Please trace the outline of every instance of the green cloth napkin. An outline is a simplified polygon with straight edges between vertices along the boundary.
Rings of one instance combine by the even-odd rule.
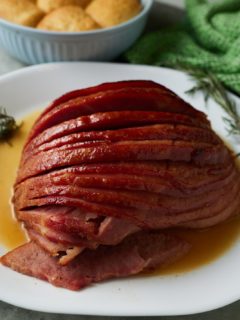
[[[186,12],[187,18],[185,24],[171,29],[165,29],[144,35],[124,56],[130,63],[158,65],[176,68],[180,66],[185,66],[189,68],[198,68],[210,71],[229,89],[240,95],[240,0],[225,0],[210,2],[206,0],[186,0]]]

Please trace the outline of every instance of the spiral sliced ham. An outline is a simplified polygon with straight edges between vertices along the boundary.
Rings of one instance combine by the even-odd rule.
[[[231,153],[221,140],[212,130],[209,122],[204,114],[196,110],[165,87],[150,81],[122,81],[74,91],[66,94],[53,102],[40,116],[33,127],[24,148],[14,189],[13,202],[17,218],[22,221],[29,235],[31,242],[7,254],[1,259],[2,263],[16,270],[48,281],[56,285],[76,290],[89,284],[109,278],[126,276],[173,262],[188,252],[191,246],[183,240],[166,233],[168,228],[191,228],[196,229],[214,226],[239,213],[240,203],[240,175]]]

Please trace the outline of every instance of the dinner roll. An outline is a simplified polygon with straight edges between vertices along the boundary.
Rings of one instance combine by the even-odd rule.
[[[11,22],[23,25],[32,27],[36,26],[39,21],[40,21],[44,14],[43,13],[31,0],[0,0],[0,18],[5,19]]]
[[[40,9],[47,13],[56,9],[63,6],[73,5],[80,6],[83,8],[84,8],[92,1],[90,0],[37,0],[37,4]]]
[[[51,12],[44,17],[37,26],[38,29],[41,29],[55,31],[69,32],[86,31],[94,29],[99,28],[99,26],[81,7],[75,6],[64,6],[66,7],[61,7]]]
[[[140,12],[142,8],[141,4],[139,0],[94,0],[87,6],[86,11],[100,26],[105,27],[110,27],[121,23],[128,20],[136,15]]]

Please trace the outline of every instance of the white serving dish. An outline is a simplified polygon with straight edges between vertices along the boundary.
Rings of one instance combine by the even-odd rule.
[[[25,308],[41,311],[70,314],[106,315],[111,316],[155,316],[189,314],[207,311],[232,303],[240,298],[240,275],[239,271],[240,259],[240,239],[238,239],[228,251],[213,262],[186,273],[147,277],[142,276],[108,281],[94,285],[78,292],[73,292],[63,289],[54,287],[48,283],[20,274],[0,265],[0,300]],[[55,98],[68,91],[110,81],[138,79],[152,80],[167,86],[198,109],[206,113],[212,124],[214,130],[228,142],[234,148],[236,152],[240,152],[240,145],[227,134],[222,118],[225,114],[219,106],[211,100],[206,110],[203,96],[199,94],[192,97],[184,93],[195,84],[188,75],[181,72],[164,68],[132,65],[95,63],[57,63],[31,67],[0,77],[0,104],[4,106],[10,114],[20,118],[36,109],[42,108]],[[7,251],[0,243],[0,255]]]

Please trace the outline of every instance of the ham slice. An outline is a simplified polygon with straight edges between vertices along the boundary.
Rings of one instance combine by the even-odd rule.
[[[151,140],[144,140],[140,141],[128,141],[112,143],[108,142],[103,142],[97,145],[82,147],[74,146],[66,150],[58,149],[49,150],[30,157],[27,157],[25,161],[21,163],[21,170],[18,176],[18,183],[31,177],[60,168],[68,166],[74,166],[89,163],[108,162],[131,161],[160,161],[164,160],[190,162],[200,166],[223,164],[229,161],[230,155],[229,151],[222,145],[213,145],[206,143],[179,141],[165,140],[161,141]]]
[[[126,111],[118,112],[113,112],[93,114],[89,116],[84,116],[69,120],[45,130],[35,138],[24,148],[24,155],[28,155],[29,153],[37,150],[45,144],[52,142],[52,144],[56,143],[60,140],[68,139],[69,135],[74,134],[78,135],[79,139],[85,141],[88,139],[89,141],[110,138],[114,141],[114,136],[119,137],[127,133],[137,136],[143,132],[145,127],[151,125],[151,132],[149,129],[149,136],[153,136],[152,130],[157,126],[181,126],[185,126],[183,128],[188,131],[188,135],[192,135],[198,130],[200,135],[198,138],[205,136],[209,139],[216,139],[213,134],[212,135],[208,124],[200,122],[199,120],[182,114],[175,114],[167,112],[132,111]],[[109,131],[113,131],[111,137]],[[158,135],[164,135],[159,132]]]
[[[186,242],[177,238],[160,233],[148,233],[142,232],[127,238],[120,244],[116,246],[101,246],[95,250],[84,250],[80,256],[65,266],[61,266],[58,262],[56,258],[49,256],[40,246],[33,242],[24,245],[7,254],[1,258],[1,262],[5,265],[19,272],[44,280],[48,281],[55,286],[62,287],[72,290],[78,290],[93,283],[99,282],[107,279],[125,277],[139,273],[146,270],[155,269],[156,267],[165,266],[179,259],[189,251],[190,245]]]
[[[123,111],[126,110],[164,111],[176,113],[177,112],[199,118],[203,121],[207,122],[206,117],[200,112],[194,109],[188,104],[175,95],[174,93],[162,86],[149,81],[140,83],[135,81],[124,82],[107,84],[109,85],[102,90],[103,87],[96,87],[92,90],[91,94],[85,95],[80,94],[77,98],[72,99],[72,93],[68,93],[70,99],[59,104],[55,102],[55,106],[48,108],[48,112],[45,112],[37,121],[29,136],[29,140],[46,129],[64,121],[75,118],[81,115],[86,115],[98,112],[109,112],[119,110]],[[63,100],[67,99],[67,94]]]
[[[89,168],[72,167],[71,170],[67,169],[60,170],[44,175],[37,177],[30,178],[17,186],[15,193],[15,197],[22,196],[26,191],[31,199],[46,195],[47,189],[51,187],[69,186],[80,187],[89,189],[94,188],[108,190],[119,190],[146,191],[153,193],[174,197],[185,198],[192,196],[200,195],[206,192],[213,191],[220,188],[224,188],[231,180],[236,173],[233,169],[233,166],[229,166],[220,171],[216,168],[215,170],[207,168],[207,170],[192,170],[192,176],[190,182],[184,169],[189,171],[192,169],[187,166],[180,168],[172,173],[169,165],[168,173],[164,173],[154,176],[144,174],[143,169],[139,171],[137,176],[136,167],[132,169],[132,174],[128,174],[126,165],[125,168],[125,173],[123,168],[124,164],[122,164],[122,169],[123,173],[117,173],[118,167],[114,165],[115,173],[111,173],[110,164],[108,169],[110,173],[99,172],[97,171],[105,168],[97,168],[95,172]]]

